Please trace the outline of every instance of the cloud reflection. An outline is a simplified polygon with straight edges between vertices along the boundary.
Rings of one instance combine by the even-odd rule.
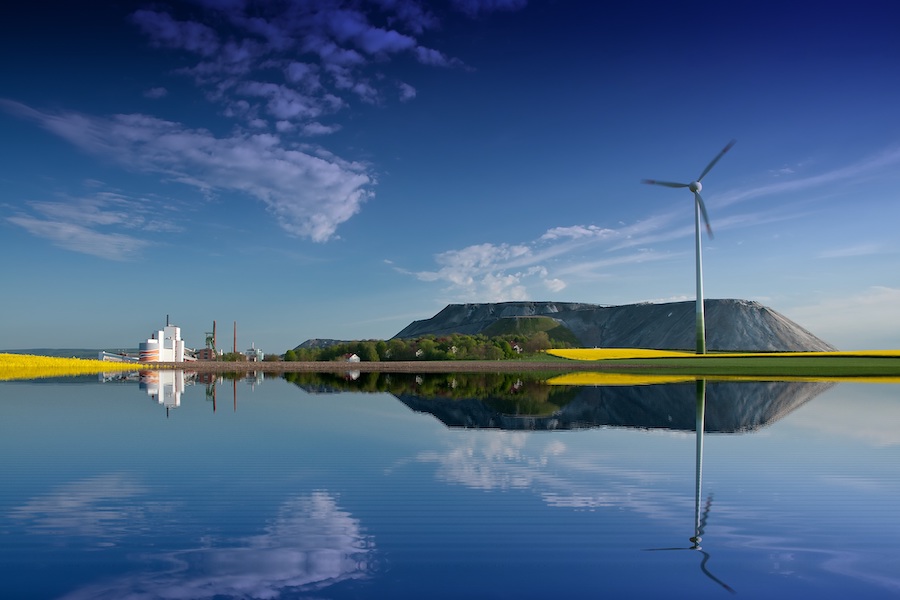
[[[341,581],[365,578],[369,572],[373,548],[372,540],[364,534],[358,520],[339,508],[334,497],[327,492],[320,491],[283,502],[276,516],[260,535],[226,540],[216,545],[143,556],[138,559],[146,565],[164,565],[163,570],[138,572],[77,590],[63,597],[70,600],[128,598],[135,600],[155,598],[276,598],[286,591],[304,591],[320,589]],[[89,479],[73,484],[52,497],[34,500],[16,511],[18,517],[31,519],[44,529],[62,528],[87,535],[103,535],[105,530],[115,530],[129,521],[128,512],[108,511],[101,507],[112,498],[132,498],[144,492],[143,488],[123,481],[119,475]]]
[[[476,489],[491,491],[517,489],[530,490],[540,496],[548,506],[581,510],[592,510],[602,507],[623,507],[652,518],[675,522],[681,518],[681,513],[690,507],[690,498],[659,489],[653,494],[647,493],[647,483],[671,478],[671,474],[622,468],[606,454],[599,453],[588,459],[582,459],[571,453],[565,443],[557,439],[548,439],[542,444],[535,442],[541,438],[528,432],[492,431],[476,431],[460,435],[459,444],[442,452],[424,452],[416,458],[421,462],[436,463],[438,479]],[[601,486],[591,482],[603,481]]]
[[[462,432],[444,452],[425,452],[417,456],[418,462],[435,464],[437,479],[483,491],[527,490],[540,497],[547,506],[567,510],[585,511],[622,509],[662,524],[686,525],[690,520],[693,499],[690,492],[690,466],[682,473],[629,466],[620,456],[599,450],[589,454],[569,448],[565,442],[533,433],[483,430]],[[844,539],[839,531],[820,537],[809,538],[807,531],[816,522],[803,505],[787,506],[765,502],[756,507],[719,501],[714,508],[715,525],[707,530],[709,546],[720,556],[740,556],[741,552],[767,550],[770,573],[792,576],[813,567],[892,591],[900,590],[900,580],[880,550],[833,542]],[[889,498],[895,497],[891,484],[868,477],[831,474],[823,478],[828,484]],[[671,485],[673,479],[684,479],[685,486]]]
[[[155,510],[146,504],[135,503],[133,499],[146,493],[147,489],[127,474],[106,474],[77,481],[61,486],[50,493],[36,497],[11,511],[12,519],[22,523],[36,534],[62,534],[66,536],[82,536],[96,539],[98,545],[115,545],[118,540],[135,531],[147,522],[147,513]],[[162,505],[154,504],[157,510]]]

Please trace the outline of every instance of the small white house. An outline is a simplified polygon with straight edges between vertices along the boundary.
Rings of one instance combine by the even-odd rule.
[[[357,354],[353,353],[351,354],[345,354],[344,358],[346,362],[356,363],[361,362],[360,358]]]

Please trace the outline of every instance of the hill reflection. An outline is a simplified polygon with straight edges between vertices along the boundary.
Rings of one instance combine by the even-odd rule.
[[[312,394],[344,391],[390,393],[414,411],[431,414],[449,427],[519,430],[548,430],[617,427],[696,431],[696,382],[692,381],[654,385],[549,385],[539,376],[531,374],[422,374],[418,375],[366,373],[357,378],[337,374],[289,373],[284,378]],[[831,382],[787,381],[718,381],[706,383],[706,432],[735,433],[756,430],[778,420],[833,386]]]

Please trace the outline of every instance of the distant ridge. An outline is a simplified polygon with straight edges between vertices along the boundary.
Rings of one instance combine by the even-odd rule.
[[[655,304],[649,303],[615,306],[582,303],[521,301],[522,302],[450,304],[430,319],[415,321],[394,336],[398,338],[414,338],[430,335],[441,336],[455,333],[473,335],[486,332],[499,319],[532,316],[551,317],[570,330],[583,347],[635,347],[656,349],[693,350],[695,346],[695,301]],[[712,351],[833,351],[837,349],[774,310],[754,301],[734,299],[709,299],[705,301],[707,348]]]
[[[348,342],[346,340],[313,338],[305,341],[294,348],[294,350],[305,349],[323,349]]]

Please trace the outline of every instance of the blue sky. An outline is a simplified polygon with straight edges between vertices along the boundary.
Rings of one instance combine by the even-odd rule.
[[[193,2],[62,2],[4,8],[0,26],[0,247],[4,256],[0,297],[0,348],[67,347],[134,347],[169,319],[181,327],[188,346],[201,346],[213,320],[230,348],[232,321],[238,322],[238,346],[281,353],[309,338],[390,338],[414,319],[429,318],[449,303],[542,300],[620,304],[694,299],[693,210],[690,191],[641,185],[642,178],[690,182],[731,138],[738,141],[702,182],[715,239],[703,239],[706,297],[760,300],[841,349],[900,348],[900,242],[900,37],[896,33],[898,9],[890,2],[819,3],[747,2],[598,2],[519,0],[256,2],[244,0],[200,0]]]

